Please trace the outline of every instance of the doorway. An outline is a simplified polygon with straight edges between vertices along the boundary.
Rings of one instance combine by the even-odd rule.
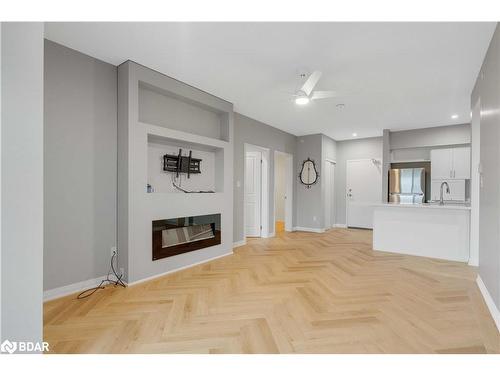
[[[244,182],[244,219],[245,237],[269,237],[269,177],[269,150],[255,145],[245,144]]]
[[[350,227],[373,229],[373,218],[374,204],[381,203],[382,189],[382,164],[380,159],[362,159],[358,160],[348,160],[346,168],[346,210],[347,226]]]
[[[293,155],[279,151],[275,151],[274,156],[274,223],[275,233],[278,234],[286,231],[288,232],[292,231],[293,209]]]
[[[335,210],[335,202],[334,198],[335,194],[334,188],[335,182],[335,161],[327,159],[325,161],[324,182],[325,180],[325,207],[324,216],[325,229],[328,230],[335,226],[336,221]]]

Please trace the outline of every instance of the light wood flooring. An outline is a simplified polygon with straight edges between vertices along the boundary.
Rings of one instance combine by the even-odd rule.
[[[275,238],[250,240],[247,245],[237,248],[232,255],[127,288],[108,287],[85,300],[77,300],[72,296],[44,303],[44,339],[49,342],[52,353],[499,353],[500,337],[475,284],[475,269],[460,263],[371,251],[371,231],[359,230],[333,229],[324,234],[297,232],[280,234]]]

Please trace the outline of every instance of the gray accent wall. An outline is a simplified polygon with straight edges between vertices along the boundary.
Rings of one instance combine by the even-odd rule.
[[[1,27],[1,110],[2,133],[1,138],[1,263],[1,335],[0,342],[6,339],[13,341],[31,341],[40,342],[42,338],[42,280],[43,244],[43,32],[44,28],[43,23],[35,22],[26,23],[2,22]]]
[[[295,226],[299,228],[304,228],[316,230],[322,230],[324,227],[323,203],[324,191],[322,174],[324,157],[322,153],[323,145],[323,137],[322,133],[297,137],[297,157],[295,161],[296,173],[298,174],[301,169],[303,161],[308,158],[312,159],[315,163],[319,178],[318,182],[308,188],[299,181],[298,177],[295,178],[296,192],[296,222]]]
[[[257,121],[235,112],[234,117],[234,195],[233,218],[234,222],[233,231],[233,242],[238,242],[244,240],[244,183],[244,144],[247,143],[266,148],[270,150],[270,167],[269,190],[269,218],[270,232],[274,232],[274,151],[279,151],[288,153],[294,155],[294,166],[298,162],[295,155],[296,151],[296,137],[290,134],[263,123]],[[294,183],[294,213],[296,205],[297,191]],[[294,214],[294,223],[296,219]]]
[[[335,177],[336,216],[337,224],[346,224],[346,164],[347,160],[374,158],[382,158],[383,150],[383,141],[382,137],[375,137],[373,138],[368,138],[352,140],[340,141],[337,142],[337,161]]]
[[[472,106],[480,99],[480,162],[482,166],[482,185],[479,192],[479,274],[498,309],[500,309],[500,181],[500,54],[500,29],[498,25],[494,34],[473,91],[471,100]]]
[[[44,218],[44,291],[91,279],[101,277],[108,271],[111,247],[116,246],[117,142],[117,70],[114,66],[45,39],[45,82],[44,119],[45,123],[44,146]]]

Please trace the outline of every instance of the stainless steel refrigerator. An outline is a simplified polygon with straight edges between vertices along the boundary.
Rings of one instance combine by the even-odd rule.
[[[425,168],[405,168],[403,169],[391,169],[389,175],[389,202],[410,204],[415,203],[423,203],[425,200]]]

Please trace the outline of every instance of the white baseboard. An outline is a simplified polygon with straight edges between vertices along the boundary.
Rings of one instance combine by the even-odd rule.
[[[233,248],[235,248],[246,245],[246,239],[244,239],[239,241],[233,242]]]
[[[338,228],[347,228],[347,225],[345,224],[334,224],[333,227]]]
[[[317,228],[299,227],[294,227],[293,230],[296,231],[312,232],[315,233],[323,233],[326,231],[323,229]]]
[[[43,296],[43,301],[45,302],[59,298],[85,290],[91,288],[96,287],[102,280],[106,278],[106,275],[100,277],[83,281],[68,285],[56,288],[50,290],[44,291]]]
[[[469,259],[468,265],[471,266],[478,267],[479,265],[478,260],[476,259]]]
[[[43,301],[45,302],[56,299],[92,288],[98,286],[102,280],[106,278],[106,275],[100,277],[83,281],[76,283],[53,289],[44,291],[43,296]],[[159,274],[146,278],[130,283],[124,283],[129,286],[144,282],[152,279],[156,278],[201,264],[220,258],[233,254],[234,253],[230,252],[195,263]],[[242,242],[246,242],[245,240]]]
[[[494,321],[496,325],[499,332],[500,332],[500,312],[498,308],[495,304],[484,283],[479,275],[478,275],[476,279],[476,282],[485,302]]]
[[[232,250],[231,252],[220,255],[203,260],[199,262],[194,263],[184,266],[171,270],[158,274],[138,280],[135,281],[130,283],[125,283],[128,285],[126,286],[131,286],[148,281],[154,279],[173,273],[186,269],[202,264],[218,259],[224,257],[228,256],[233,254]]]
[[[263,238],[271,238],[276,236],[276,233],[274,232],[270,233],[268,233],[268,235]]]

